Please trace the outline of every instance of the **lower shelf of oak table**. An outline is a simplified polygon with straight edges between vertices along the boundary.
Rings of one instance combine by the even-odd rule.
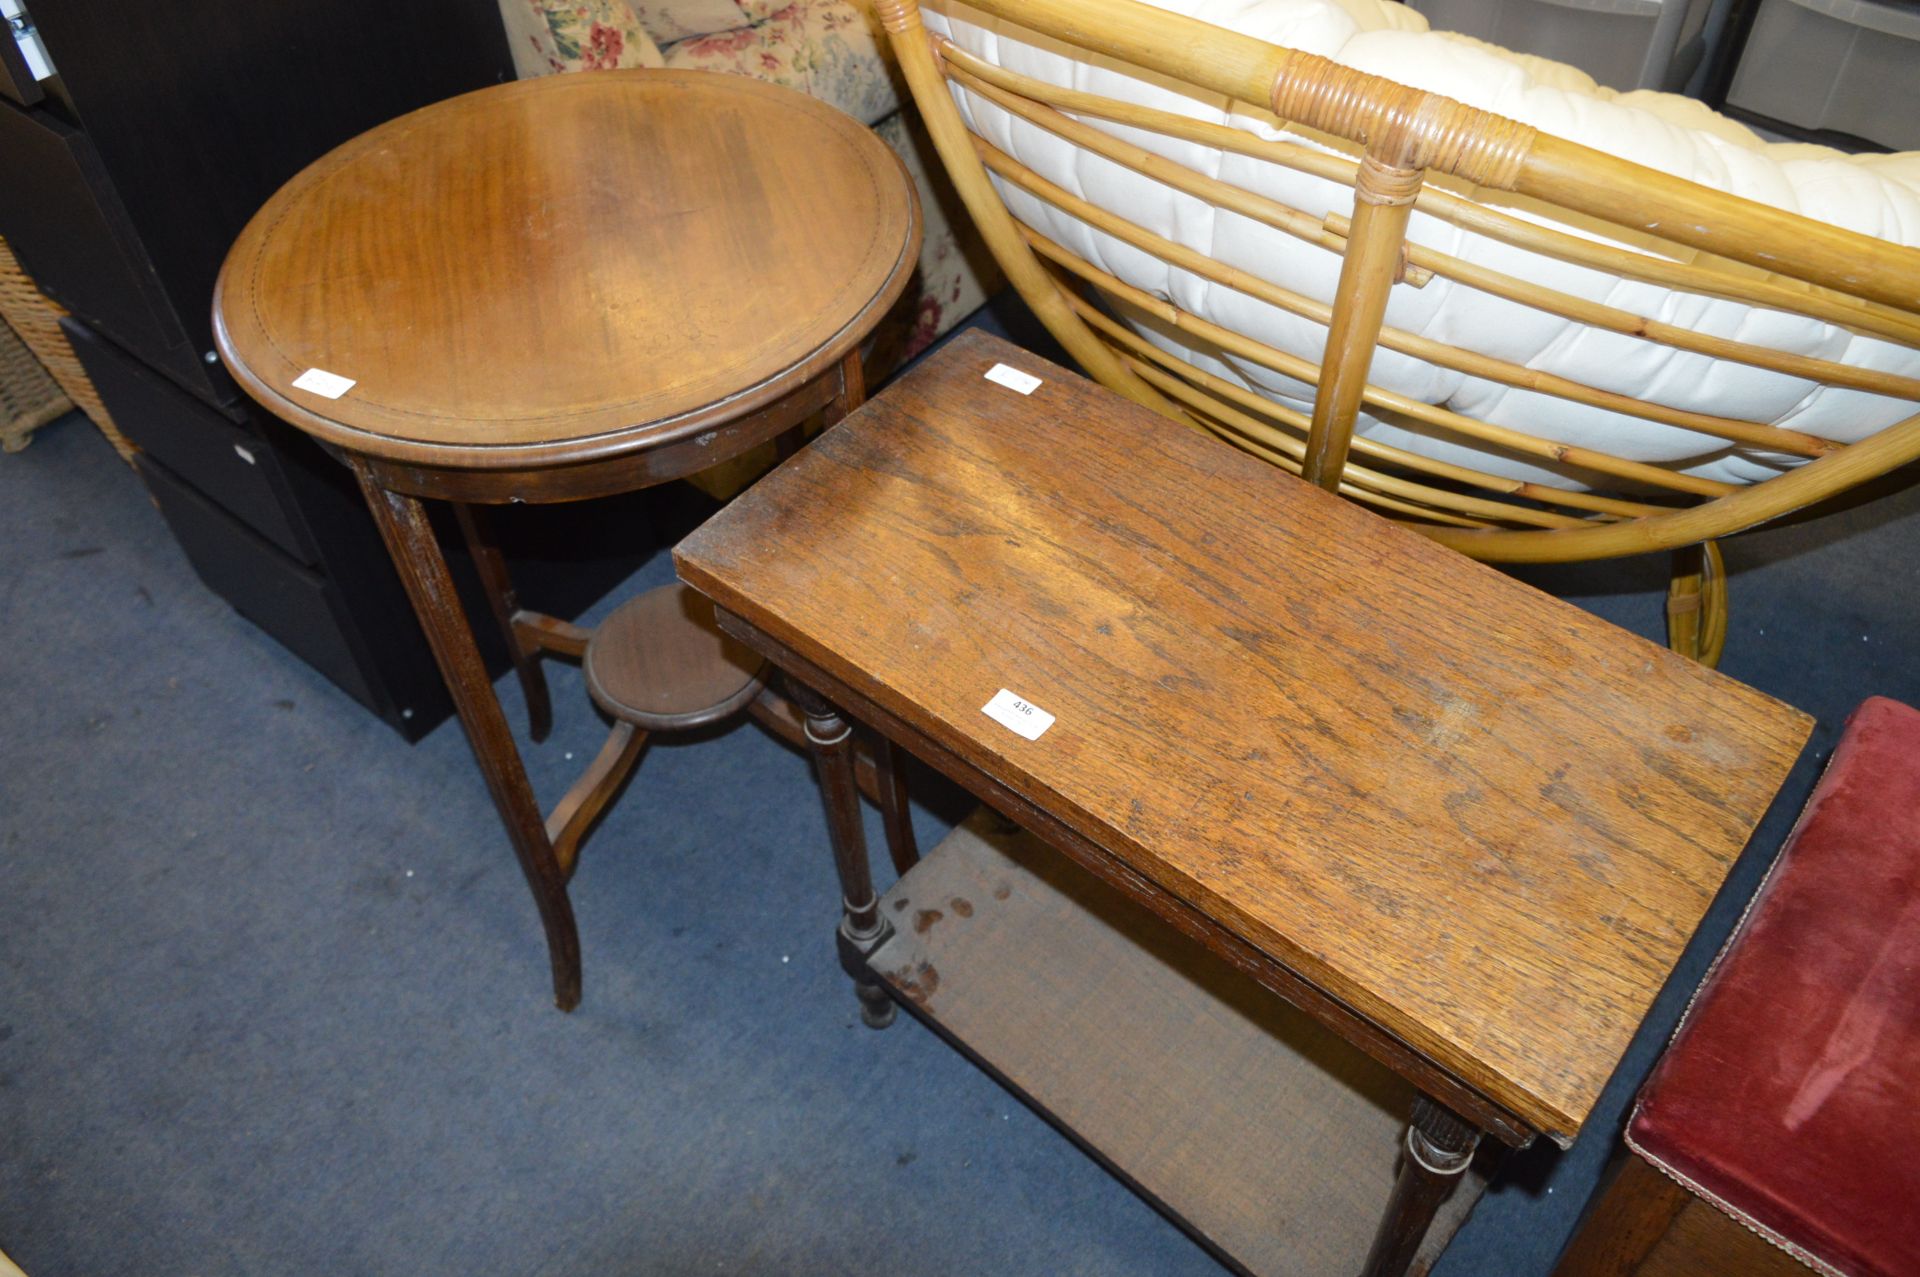
[[[1351,1274],[1359,1272],[1390,1192],[1413,1093],[1408,1084],[1033,838],[980,810],[931,852],[882,899],[895,933],[869,959],[896,997],[1228,1261],[1257,1274]],[[1412,1272],[1423,1273],[1470,1211],[1485,1182],[1477,1166],[1442,1207]]]

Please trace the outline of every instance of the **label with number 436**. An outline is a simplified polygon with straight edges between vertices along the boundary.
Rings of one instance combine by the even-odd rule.
[[[1003,688],[981,709],[986,715],[1028,740],[1037,740],[1055,721],[1055,716]]]

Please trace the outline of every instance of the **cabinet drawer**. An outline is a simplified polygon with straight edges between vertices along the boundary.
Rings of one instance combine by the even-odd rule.
[[[334,585],[287,556],[214,504],[148,453],[138,458],[139,469],[164,518],[201,579],[240,613],[376,713],[386,714],[386,707],[369,680],[366,662],[343,623],[344,609]]]
[[[166,382],[71,317],[61,325],[115,421],[127,436],[164,465],[291,555],[310,565],[317,562],[316,546],[292,496],[280,457],[269,443]]]
[[[0,99],[0,157],[4,157],[4,179],[0,181],[0,230],[36,284],[68,309],[189,386],[218,399],[206,370],[153,272],[140,238],[88,137],[45,109],[24,109]]]
[[[5,154],[9,180],[0,184],[0,230],[37,284],[61,303],[136,348],[184,341],[184,333],[170,330],[156,282],[139,269],[143,258],[134,230],[87,135],[47,111],[0,103],[0,154]]]

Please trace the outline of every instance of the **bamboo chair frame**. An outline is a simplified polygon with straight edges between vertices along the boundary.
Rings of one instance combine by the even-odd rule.
[[[967,0],[971,7],[1087,51],[1251,105],[1357,148],[1357,159],[1044,82],[987,63],[924,29],[917,0],[879,0],[874,6],[945,166],[1001,268],[1053,335],[1092,376],[1123,395],[1392,517],[1450,547],[1491,562],[1563,562],[1673,551],[1668,640],[1675,650],[1713,665],[1726,641],[1725,569],[1716,540],[1797,511],[1920,457],[1920,411],[1852,445],[1758,422],[1675,408],[1581,383],[1383,325],[1389,292],[1440,278],[1586,325],[1705,356],[1920,404],[1920,379],[1717,337],[1535,284],[1406,240],[1414,208],[1485,237],[1617,276],[1792,313],[1920,350],[1920,252],[1709,189],[1535,130],[1514,120],[1130,0]],[[1331,305],[1184,247],[1059,187],[970,131],[952,93],[955,88],[1164,185],[1343,256]],[[1534,436],[1403,396],[1368,381],[1375,346],[1475,377],[1806,459],[1803,465],[1747,487]],[[1173,266],[1327,328],[1327,344],[1318,364],[1215,323],[1132,286],[1016,219],[993,179]],[[1353,214],[1321,218],[1186,167],[1083,122],[1091,117],[1267,161],[1353,188]],[[1575,466],[1622,491],[1566,491],[1416,454],[1353,434],[1362,407],[1398,415],[1446,436],[1506,453]],[[1313,388],[1312,413],[1297,412],[1171,356],[1112,317],[1130,311]],[[1583,238],[1479,204],[1429,180],[1439,176],[1506,192],[1619,228],[1683,260]],[[1757,267],[1760,273],[1716,267],[1715,258]]]

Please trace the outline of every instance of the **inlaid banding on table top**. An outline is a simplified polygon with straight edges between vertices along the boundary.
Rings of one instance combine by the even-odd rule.
[[[566,461],[610,455],[755,409],[832,365],[904,288],[918,248],[919,209],[896,156],[859,123],[803,95],[737,76],[646,70],[532,80],[485,90],[404,116],[328,154],[292,181],[248,224],[221,274],[215,328],[237,379],[303,428],[358,452],[423,464],[495,452]],[[288,388],[307,367],[330,369],[359,382],[346,396],[325,402]],[[369,204],[393,209],[389,217],[363,217]]]
[[[1127,402],[1004,342],[969,334],[823,437],[677,548],[682,577],[799,655],[1352,1008],[1546,1134],[1574,1135],[1806,738],[1806,716]],[[1017,688],[1057,717],[1039,741],[1024,741],[979,712],[998,687]],[[983,379],[998,361],[1043,377],[1029,398]]]

